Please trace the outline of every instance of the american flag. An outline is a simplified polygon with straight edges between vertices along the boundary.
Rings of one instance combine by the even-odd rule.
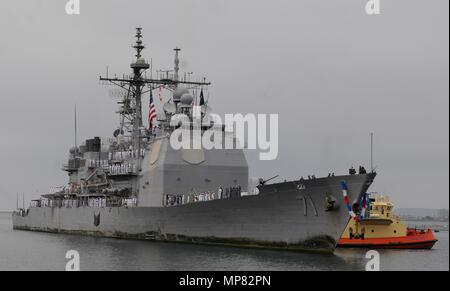
[[[148,119],[149,129],[151,130],[153,127],[153,122],[156,117],[157,117],[155,104],[154,104],[152,91],[150,91],[149,108]]]

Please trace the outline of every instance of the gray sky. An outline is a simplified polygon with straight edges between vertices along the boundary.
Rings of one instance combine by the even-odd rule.
[[[27,199],[38,197],[38,193],[65,183],[68,177],[60,169],[73,142],[73,105],[77,103],[80,140],[98,135],[110,136],[117,123],[115,100],[108,96],[108,87],[98,85],[98,78],[109,64],[110,72],[127,73],[134,54],[130,47],[136,26],[143,25],[146,48],[144,56],[153,58],[154,68],[172,68],[174,46],[182,47],[182,71],[195,71],[199,77],[205,75],[213,82],[210,103],[218,113],[280,113],[280,153],[277,161],[259,162],[254,151],[248,155],[252,176],[268,177],[277,174],[288,179],[313,174],[321,177],[329,172],[346,173],[349,166],[363,164],[369,168],[370,147],[369,134],[372,130],[376,134],[375,154],[379,175],[372,189],[390,195],[398,207],[418,207],[449,208],[449,149],[448,0],[381,0],[382,15],[366,16],[364,9],[366,0],[271,0],[128,0],[81,0],[81,16],[65,15],[65,0],[17,0],[0,2],[0,131],[2,135],[0,142],[0,210],[15,208],[16,192],[26,192]]]

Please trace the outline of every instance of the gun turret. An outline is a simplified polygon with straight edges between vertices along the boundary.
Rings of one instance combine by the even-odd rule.
[[[260,186],[264,186],[266,183],[271,181],[279,177],[279,175],[277,175],[269,179],[264,180],[263,178],[260,178],[259,181]]]

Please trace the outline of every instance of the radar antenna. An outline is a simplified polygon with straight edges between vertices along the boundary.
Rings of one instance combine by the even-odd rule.
[[[179,79],[179,53],[181,49],[175,48],[174,74],[173,78],[169,78],[149,79],[145,77],[145,72],[151,67],[142,56],[142,52],[145,47],[142,40],[142,27],[136,28],[136,43],[132,46],[136,51],[136,60],[130,66],[133,72],[132,76],[123,76],[121,79],[116,76],[114,78],[104,77],[100,77],[100,81],[109,84],[117,86],[125,90],[127,94],[124,94],[123,100],[118,103],[122,105],[118,112],[121,116],[121,121],[120,130],[127,131],[131,133],[133,145],[137,149],[140,145],[140,139],[144,137],[141,134],[141,129],[143,125],[142,116],[142,96],[146,93],[159,87],[173,91],[177,88],[179,84],[183,84],[187,86],[191,89],[203,86],[209,86],[211,83],[205,80],[201,82],[193,82]]]

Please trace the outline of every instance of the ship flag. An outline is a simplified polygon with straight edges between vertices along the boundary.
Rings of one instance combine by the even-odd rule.
[[[153,95],[152,91],[150,91],[149,108],[148,119],[149,129],[151,130],[153,127],[153,122],[156,118],[157,117],[155,103],[154,105]]]
[[[200,104],[198,105],[203,106],[206,104],[205,102],[203,90],[202,88],[200,95]]]

